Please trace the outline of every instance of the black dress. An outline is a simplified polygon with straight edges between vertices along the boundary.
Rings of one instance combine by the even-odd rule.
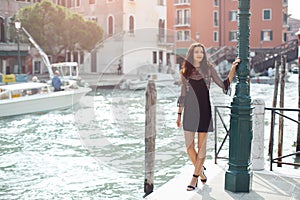
[[[183,128],[185,131],[198,132],[209,132],[213,131],[212,114],[211,109],[211,105],[209,91],[211,80],[212,80],[221,88],[222,88],[224,93],[227,93],[230,84],[228,78],[222,81],[213,67],[211,67],[206,74],[202,75],[199,71],[195,70],[191,76],[187,80],[181,75],[182,84],[181,89],[181,94],[178,100],[178,107],[184,107],[183,118]]]
[[[204,79],[202,78],[199,80],[191,79],[191,77],[188,81],[188,88],[186,92],[184,107],[183,124],[183,128],[185,131],[198,132],[205,132],[212,131],[212,125],[211,120],[212,116],[211,111],[211,107],[209,91],[206,84]]]

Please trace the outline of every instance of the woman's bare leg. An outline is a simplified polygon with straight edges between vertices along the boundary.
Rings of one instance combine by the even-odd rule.
[[[197,161],[196,161],[194,174],[199,175],[201,179],[206,179],[206,178],[203,173],[203,166],[205,161],[206,155],[206,150],[207,136],[207,132],[201,132],[199,133],[198,134],[198,148]]]
[[[191,161],[192,161],[192,162],[195,167],[196,163],[198,154],[195,149],[195,141],[194,143],[195,134],[194,132],[186,131],[184,131],[185,141],[187,152]]]

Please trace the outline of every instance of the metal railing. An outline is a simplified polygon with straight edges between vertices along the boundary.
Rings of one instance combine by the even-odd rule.
[[[214,109],[214,121],[215,129],[214,133],[215,145],[215,164],[217,164],[217,159],[228,159],[228,157],[219,156],[220,153],[227,139],[230,135],[229,128],[228,129],[229,124],[228,123],[226,124],[224,120],[220,111],[220,109],[230,109],[230,107],[228,106],[215,106]],[[300,151],[293,153],[292,153],[274,158],[273,152],[274,140],[275,115],[278,115],[290,120],[296,124],[300,124],[300,122],[290,117],[279,112],[280,111],[300,112],[300,109],[277,108],[267,108],[266,106],[265,110],[270,110],[271,112],[271,116],[274,120],[273,121],[270,125],[271,134],[270,135],[270,144],[271,144],[269,148],[270,164],[270,171],[272,171],[272,165],[273,163],[289,165],[296,166],[300,167],[300,163],[284,162],[280,161],[284,158],[290,157],[296,155],[300,155]],[[221,143],[219,147],[218,146],[218,141],[217,132],[218,134],[217,126],[218,128],[217,123],[218,119],[220,119],[222,125],[226,132],[226,134]]]
[[[215,106],[214,109],[214,119],[215,129],[214,133],[215,141],[215,164],[217,164],[217,159],[229,159],[226,157],[219,156],[219,154],[223,147],[226,141],[229,136],[229,129],[224,121],[220,112],[220,108],[224,108],[228,109],[231,107],[227,106]],[[226,134],[224,138],[221,143],[220,147],[218,149],[217,142],[217,132],[218,134],[217,127],[217,115],[220,118],[222,125],[224,128],[226,132]]]
[[[270,158],[270,170],[271,172],[273,168],[272,167],[273,163],[289,165],[295,166],[299,166],[300,168],[300,163],[282,162],[282,159],[285,158],[290,157],[294,155],[300,155],[300,151],[286,155],[281,156],[274,158],[273,152],[274,138],[275,117],[275,113],[276,114],[292,121],[299,125],[300,123],[300,122],[290,117],[279,112],[277,111],[285,111],[300,112],[300,109],[296,109],[278,108],[267,108],[266,106],[265,110],[270,110],[271,112],[271,118],[273,118],[274,119],[271,125],[270,138],[269,154]]]

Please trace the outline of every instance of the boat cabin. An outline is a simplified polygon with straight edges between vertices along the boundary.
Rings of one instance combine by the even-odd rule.
[[[51,67],[53,72],[57,70],[60,72],[60,77],[61,75],[62,79],[71,80],[77,80],[79,75],[79,67],[77,62],[63,62],[59,63],[51,64]]]
[[[17,98],[25,96],[33,95],[37,94],[41,94],[50,93],[51,91],[50,87],[47,84],[43,83],[37,83],[30,82],[26,83],[14,84],[4,85],[0,86],[0,100],[5,99],[10,99]]]

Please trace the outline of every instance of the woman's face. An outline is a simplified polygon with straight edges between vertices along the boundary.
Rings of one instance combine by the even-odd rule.
[[[204,56],[204,51],[202,47],[200,45],[199,47],[195,47],[194,49],[194,53],[193,55],[194,61],[195,63],[199,63],[203,60]]]

